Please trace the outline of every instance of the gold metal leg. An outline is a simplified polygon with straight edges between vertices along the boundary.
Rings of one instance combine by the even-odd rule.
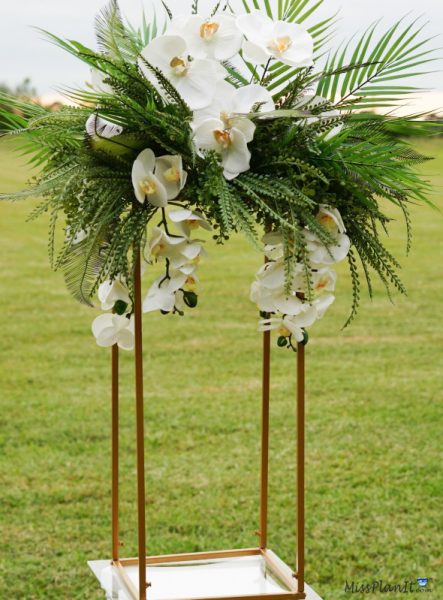
[[[143,362],[142,339],[142,303],[141,280],[141,263],[139,250],[137,248],[137,257],[135,263],[134,288],[135,344],[135,372],[136,394],[136,414],[137,448],[138,516],[138,549],[139,571],[139,600],[146,600],[146,592],[147,588],[146,581],[146,523],[145,468],[144,443],[144,404],[143,381]]]
[[[299,342],[297,352],[297,570],[298,592],[304,594],[305,578],[305,345]]]
[[[119,350],[117,345],[112,346],[112,551],[113,561],[119,561],[119,548],[120,544],[119,539]]]
[[[260,497],[260,548],[264,550],[267,546],[267,531],[268,509],[268,487],[269,465],[269,416],[270,394],[270,355],[271,333],[268,331],[263,334],[263,371],[262,394],[262,431],[261,472]]]

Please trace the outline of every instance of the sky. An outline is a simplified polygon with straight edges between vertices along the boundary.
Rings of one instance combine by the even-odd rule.
[[[93,46],[93,22],[95,14],[106,4],[106,0],[0,0],[0,82],[14,86],[26,77],[30,77],[39,94],[48,98],[52,96],[56,88],[65,85],[82,85],[88,78],[88,69],[82,63],[46,42],[32,26],[41,27],[60,36],[80,41],[86,45]],[[381,25],[387,27],[394,21],[409,12],[410,18],[422,16],[424,22],[428,22],[426,29],[427,36],[441,36],[443,29],[443,0],[347,0],[326,0],[317,15],[315,21],[340,11],[335,40],[337,44],[364,30],[373,21],[382,19]],[[429,68],[440,71],[416,80],[410,80],[412,85],[420,85],[434,92],[419,101],[429,109],[443,107],[443,60],[431,64]],[[143,6],[148,14],[156,0],[120,0],[121,10],[131,22],[138,23]],[[190,0],[169,0],[169,7],[178,14],[183,13],[190,4]],[[212,6],[214,1],[200,0],[201,6]],[[436,47],[443,46],[443,36],[433,42]]]

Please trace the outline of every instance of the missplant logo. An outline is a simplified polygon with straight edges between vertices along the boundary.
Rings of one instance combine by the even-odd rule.
[[[350,582],[346,581],[345,588],[345,592],[353,594],[383,594],[396,593],[411,594],[432,592],[432,579],[428,578],[418,578],[414,580],[405,580],[400,583],[385,582],[384,580],[378,580],[370,582]]]

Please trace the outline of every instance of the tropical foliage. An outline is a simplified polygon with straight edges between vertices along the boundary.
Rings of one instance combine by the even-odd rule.
[[[50,214],[49,250],[52,267],[63,270],[69,290],[79,301],[91,305],[97,292],[103,309],[113,311],[96,319],[93,330],[99,344],[133,348],[134,268],[140,251],[145,258],[144,272],[156,261],[164,263],[164,275],[153,283],[144,302],[144,311],[160,310],[165,314],[181,314],[198,304],[198,263],[206,254],[197,229],[212,229],[215,239],[223,245],[234,232],[242,232],[268,257],[251,288],[251,297],[261,310],[260,330],[278,329],[280,347],[293,347],[307,339],[306,328],[322,317],[333,301],[336,279],[332,265],[347,258],[354,287],[350,323],[359,307],[361,271],[372,294],[372,274],[377,274],[389,290],[406,291],[398,275],[399,263],[382,241],[390,221],[383,210],[383,200],[395,204],[406,221],[408,250],[411,239],[410,202],[427,202],[428,185],[415,169],[425,158],[394,132],[429,133],[434,123],[417,121],[419,115],[397,117],[394,110],[418,90],[404,82],[422,72],[436,56],[418,21],[401,20],[381,33],[378,23],[335,51],[328,50],[336,17],[315,21],[315,15],[323,0],[244,0],[237,14],[228,2],[220,2],[205,14],[195,0],[189,17],[176,19],[166,6],[165,19],[143,17],[139,29],[127,24],[121,16],[116,0],[112,0],[96,19],[97,51],[45,32],[50,41],[91,67],[91,83],[85,88],[63,90],[73,105],[52,113],[38,105],[0,95],[0,103],[14,108],[0,111],[0,117],[29,159],[41,171],[26,191],[1,196],[10,200],[39,196],[42,200],[30,217]],[[65,234],[61,245],[56,243],[59,222]]]

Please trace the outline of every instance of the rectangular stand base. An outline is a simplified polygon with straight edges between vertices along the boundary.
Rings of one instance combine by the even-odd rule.
[[[306,583],[302,594],[298,590],[298,584],[295,573],[270,550],[246,549],[239,550],[173,555],[150,557],[146,559],[146,572],[148,585],[147,600],[322,600]],[[139,600],[138,577],[138,559],[123,559],[117,562],[105,561],[93,561],[88,563],[106,593],[107,600]]]

